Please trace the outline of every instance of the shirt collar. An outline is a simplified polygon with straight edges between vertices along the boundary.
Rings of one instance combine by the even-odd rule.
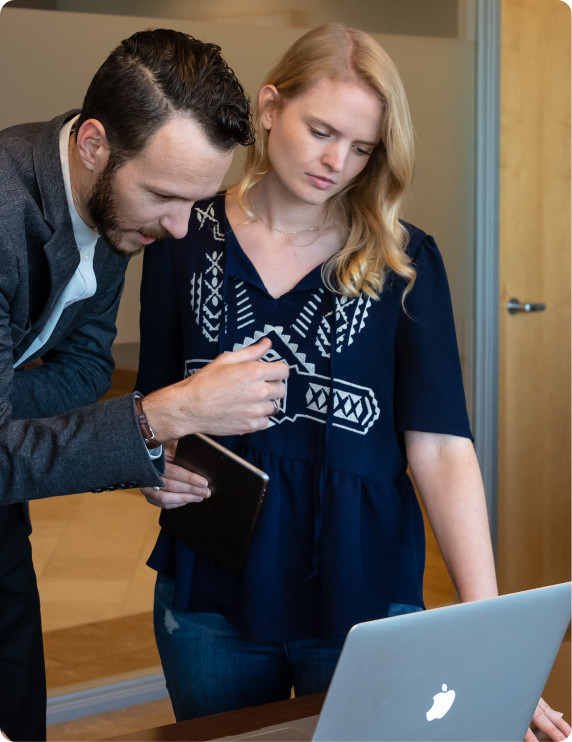
[[[96,242],[99,236],[98,232],[87,225],[81,218],[74,204],[71,186],[69,159],[69,140],[72,129],[79,118],[79,114],[64,124],[61,130],[59,139],[60,157],[66,197],[71,219],[75,239],[79,250],[92,245]]]

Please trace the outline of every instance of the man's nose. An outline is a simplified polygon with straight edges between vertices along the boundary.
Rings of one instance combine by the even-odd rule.
[[[189,221],[193,203],[186,202],[185,204],[181,204],[173,205],[169,212],[161,218],[160,223],[161,227],[165,229],[176,239],[181,239],[185,237],[188,231]]]

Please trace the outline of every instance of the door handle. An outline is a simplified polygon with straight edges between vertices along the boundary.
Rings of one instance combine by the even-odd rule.
[[[536,312],[545,311],[546,307],[546,303],[520,303],[517,298],[511,298],[507,304],[507,307],[510,314],[515,314],[519,312]]]

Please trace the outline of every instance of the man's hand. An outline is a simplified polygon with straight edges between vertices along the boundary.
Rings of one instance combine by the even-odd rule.
[[[256,344],[235,352],[224,353],[189,378],[151,394],[143,399],[143,409],[158,441],[162,442],[180,438],[185,435],[199,432],[214,435],[233,435],[250,433],[268,427],[268,417],[274,413],[275,409],[272,399],[281,400],[286,394],[285,380],[289,373],[288,366],[282,362],[259,362],[271,347],[271,341],[265,338]]]
[[[165,458],[166,462],[165,474],[163,475],[164,487],[157,491],[151,487],[145,488],[141,490],[147,501],[151,504],[164,509],[171,509],[180,507],[191,502],[201,502],[206,497],[210,497],[210,492],[207,481],[199,475],[189,471],[172,463],[176,450],[176,443],[171,442],[164,445]]]
[[[563,719],[562,713],[555,711],[541,698],[538,704],[534,715],[532,721],[536,728],[542,733],[541,736],[536,736],[530,727],[525,737],[525,742],[536,742],[540,739],[553,740],[556,742],[563,742],[568,739],[572,733],[572,729],[568,723]]]

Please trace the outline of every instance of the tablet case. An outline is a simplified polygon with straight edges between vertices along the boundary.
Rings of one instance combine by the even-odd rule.
[[[209,483],[211,496],[198,503],[189,503],[181,507],[162,510],[159,521],[162,528],[179,540],[210,559],[216,564],[233,575],[239,575],[245,566],[258,516],[269,479],[265,473],[205,435],[196,434],[182,437],[178,443],[174,464],[203,476]]]

